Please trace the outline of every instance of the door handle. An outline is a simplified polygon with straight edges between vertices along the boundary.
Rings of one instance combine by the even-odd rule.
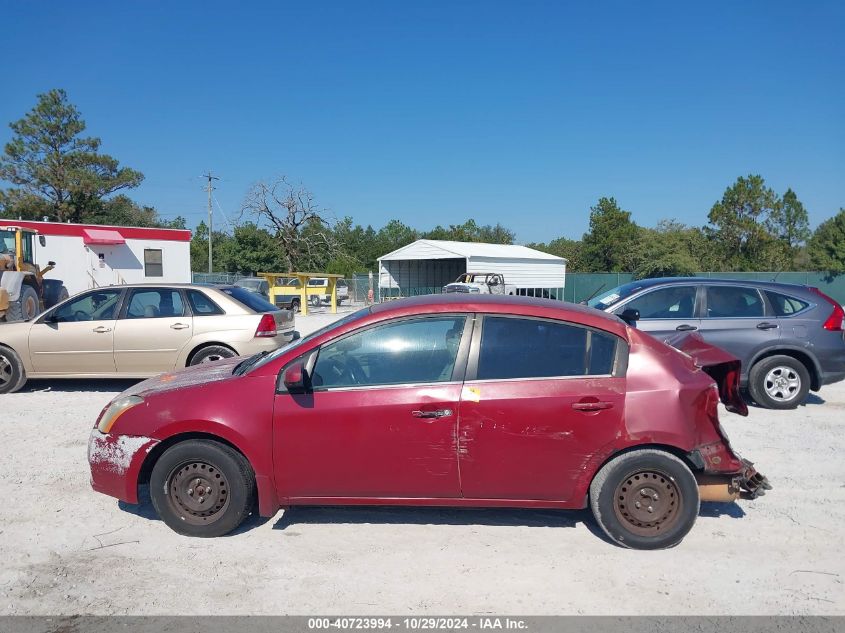
[[[96,333],[107,333],[112,331],[112,328],[108,328],[103,326],[99,326],[95,328],[92,331]]]
[[[571,405],[572,409],[579,411],[591,412],[609,409],[613,407],[613,403],[604,401],[590,401],[586,402],[576,402]]]
[[[186,329],[190,327],[188,324],[179,323],[175,323],[175,324],[170,325],[170,328],[176,330]]]
[[[676,331],[694,331],[698,329],[696,326],[694,326],[687,324],[683,324],[676,327]]]
[[[442,409],[438,410],[426,411],[419,410],[415,410],[411,412],[412,416],[419,418],[436,418],[449,417],[453,415],[453,411],[450,409]]]
[[[778,328],[778,325],[774,323],[767,322],[763,322],[756,325],[757,329],[764,330],[774,329]]]

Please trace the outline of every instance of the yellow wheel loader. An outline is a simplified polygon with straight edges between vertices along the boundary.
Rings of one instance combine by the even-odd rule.
[[[60,280],[46,279],[43,276],[55,267],[54,261],[41,270],[35,262],[35,240],[43,247],[46,243],[46,238],[33,230],[9,226],[0,227],[0,321],[12,322],[32,319],[42,311],[67,298],[69,293]]]

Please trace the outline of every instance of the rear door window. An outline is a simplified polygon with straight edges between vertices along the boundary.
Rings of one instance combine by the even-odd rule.
[[[717,318],[763,317],[765,312],[762,298],[759,291],[753,288],[730,286],[708,286],[707,291],[707,304],[706,317]]]
[[[477,372],[477,380],[496,380],[613,374],[618,338],[610,334],[575,325],[546,320],[491,316],[484,316]]]
[[[185,315],[185,308],[180,291],[172,289],[138,289],[131,291],[125,317],[129,319],[169,317],[180,317]]]

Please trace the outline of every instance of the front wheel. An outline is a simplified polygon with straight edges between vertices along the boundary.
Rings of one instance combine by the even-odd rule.
[[[152,502],[160,518],[177,533],[199,537],[215,537],[225,535],[238,527],[252,511],[255,498],[255,479],[253,471],[245,457],[227,445],[207,440],[188,440],[177,444],[166,450],[153,467],[150,480],[150,494]]]
[[[641,449],[620,455],[609,462],[597,473],[590,486],[590,505],[596,521],[609,538],[623,547],[648,550],[672,547],[680,542],[693,526],[698,515],[700,503],[697,482],[692,472],[680,459],[668,453],[652,449]]]
[[[749,380],[748,389],[751,396],[756,403],[763,407],[773,409],[794,409],[805,400],[810,388],[810,375],[804,364],[792,357],[783,355],[778,355],[765,358],[754,365],[749,372]]]

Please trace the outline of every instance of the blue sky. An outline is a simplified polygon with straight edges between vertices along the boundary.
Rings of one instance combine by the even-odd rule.
[[[147,176],[143,186],[129,194],[167,216],[184,215],[192,227],[203,218],[206,200],[199,175],[209,169],[222,178],[214,195],[232,221],[251,183],[281,174],[304,183],[333,215],[378,227],[394,217],[420,229],[474,219],[512,227],[522,242],[579,236],[587,229],[589,208],[601,196],[613,196],[644,226],[670,216],[691,224],[704,224],[710,207],[739,174],[760,173],[779,193],[792,186],[808,209],[813,227],[845,206],[845,7],[843,2],[618,2],[328,2],[218,3],[2,2],[0,143],[11,137],[5,125],[33,107],[36,93],[63,86],[106,151]]]

